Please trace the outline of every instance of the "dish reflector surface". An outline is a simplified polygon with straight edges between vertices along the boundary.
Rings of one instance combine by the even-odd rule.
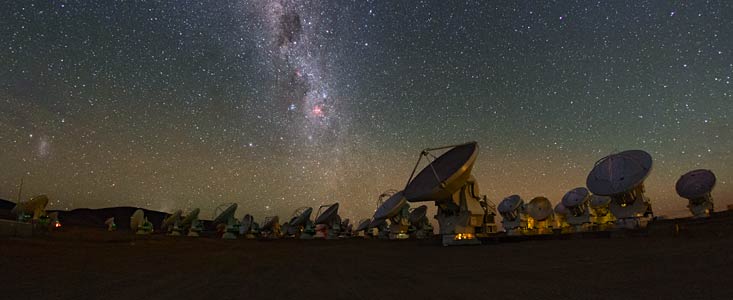
[[[548,218],[552,213],[553,209],[552,205],[548,198],[542,197],[536,197],[531,200],[527,206],[527,211],[531,217],[537,220],[544,220]]]
[[[200,212],[200,210],[201,209],[197,208],[188,213],[188,214],[185,219],[180,223],[185,226],[190,224],[196,219],[198,219],[198,216]]]
[[[428,206],[424,205],[421,205],[410,212],[409,218],[409,222],[413,224],[420,222],[421,219],[426,215]]]
[[[576,207],[583,204],[587,199],[590,194],[587,188],[582,187],[578,187],[566,193],[562,199],[562,203],[565,208],[569,208]]]
[[[130,224],[130,228],[134,231],[135,231],[139,228],[138,227],[142,225],[144,221],[144,211],[141,209],[137,209],[133,214],[131,217]]]
[[[289,225],[294,226],[299,226],[304,224],[309,220],[312,213],[313,209],[312,207],[303,207],[296,210],[295,215],[291,220],[289,224]]]
[[[264,222],[264,225],[262,226],[262,230],[267,230],[272,228],[275,224],[279,223],[279,216],[270,216],[272,217],[267,217]]]
[[[518,209],[519,207],[522,203],[523,202],[520,196],[516,195],[512,195],[507,197],[501,201],[497,208],[498,212],[502,214],[510,213]]]
[[[593,195],[590,200],[590,204],[592,208],[600,208],[607,207],[610,203],[612,199],[610,197],[597,195]]]
[[[237,208],[237,204],[236,203],[232,203],[223,210],[213,221],[214,224],[221,223],[227,223],[229,219],[234,217],[234,214]],[[223,206],[225,205],[223,205],[216,209],[218,210]]]
[[[652,166],[652,156],[643,150],[629,150],[607,156],[598,161],[588,175],[586,184],[589,190],[594,194],[606,196],[624,193],[641,184],[648,175]]]
[[[177,221],[180,220],[182,214],[182,210],[176,210],[173,214],[164,219],[163,223],[163,227],[167,227],[167,226],[171,225]]]
[[[407,200],[411,202],[432,201],[450,199],[451,195],[463,186],[470,176],[470,173],[478,155],[478,146],[476,142],[472,142],[463,145],[459,145],[446,152],[420,171],[408,184],[404,190],[404,194]]]
[[[355,231],[359,232],[358,231],[366,230],[371,222],[371,219],[363,219],[362,222],[361,220],[355,230]]]
[[[327,224],[331,221],[338,216],[339,203],[335,203],[331,205],[327,209],[316,218],[315,223],[316,224]]]
[[[245,232],[246,233],[250,231],[253,223],[254,223],[254,218],[252,215],[248,214],[246,214],[243,218],[241,224],[241,232]]]
[[[407,202],[402,191],[401,191],[394,194],[383,203],[377,210],[374,215],[374,219],[383,219],[390,218],[398,214],[403,205]]]
[[[698,198],[704,196],[712,191],[716,183],[716,177],[712,171],[703,169],[697,169],[689,172],[681,176],[676,183],[676,191],[681,197],[689,199]]]

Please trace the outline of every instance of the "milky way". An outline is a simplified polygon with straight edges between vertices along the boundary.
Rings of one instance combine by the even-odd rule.
[[[587,173],[598,159],[616,151],[641,148],[654,156],[654,168],[645,185],[657,214],[684,215],[686,202],[674,193],[675,180],[689,169],[710,168],[719,176],[714,195],[718,208],[732,202],[733,133],[731,129],[733,60],[730,19],[733,8],[728,1],[678,3],[634,1],[503,2],[485,1],[259,1],[232,0],[195,2],[9,1],[0,6],[0,145],[0,198],[16,199],[18,184],[23,177],[25,197],[45,192],[51,199],[51,208],[103,207],[129,205],[161,210],[201,208],[207,218],[220,203],[238,202],[240,215],[252,212],[259,220],[269,215],[289,216],[297,207],[340,202],[343,217],[357,219],[372,215],[378,195],[388,189],[402,189],[421,149],[476,140],[481,148],[474,172],[483,192],[494,202],[514,193],[528,199],[542,195],[556,203],[566,191],[584,184]]]

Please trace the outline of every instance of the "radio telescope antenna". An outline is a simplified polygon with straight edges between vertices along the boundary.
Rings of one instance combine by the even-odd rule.
[[[359,221],[358,224],[353,233],[353,235],[357,236],[361,236],[367,238],[370,236],[367,233],[368,227],[371,222],[371,219],[367,218]]]
[[[493,220],[495,212],[488,204],[487,198],[479,193],[478,184],[471,174],[472,169],[478,155],[478,145],[475,141],[469,143],[426,149],[421,152],[403,192],[406,199],[410,202],[433,201],[438,208],[437,218],[439,223],[443,245],[480,244],[475,234],[486,234],[495,230],[496,226]],[[428,161],[428,165],[415,175],[418,167],[423,158]],[[451,149],[436,158],[431,152],[445,149]]]
[[[502,225],[508,236],[509,235],[521,235],[528,227],[526,208],[524,201],[519,195],[512,195],[503,199],[499,204],[497,208],[499,213],[502,217]]]
[[[260,233],[260,229],[258,223],[254,221],[254,216],[248,214],[244,214],[246,215],[242,218],[241,225],[239,231],[240,235],[244,235],[248,239],[253,239],[257,237]]]
[[[315,221],[316,227],[316,235],[313,237],[332,239],[338,238],[341,229],[340,227],[341,219],[339,215],[338,216],[339,202],[329,205],[323,205],[319,207],[318,215]],[[321,212],[322,208],[326,208],[322,213]],[[319,229],[319,225],[321,225]]]
[[[389,194],[386,192],[379,196],[381,204],[376,211],[373,217],[374,220],[383,219],[389,219],[390,221],[389,235],[390,239],[405,239],[409,238],[408,232],[410,224],[409,221],[409,205],[404,197],[403,191],[392,193],[390,197],[385,201],[381,201],[383,196]]]
[[[585,231],[589,230],[590,222],[591,224],[589,203],[591,195],[589,191],[584,187],[578,187],[567,192],[563,197],[561,201],[562,205],[567,209],[566,219],[567,223],[572,226],[572,229],[577,232]]]
[[[289,223],[290,229],[293,233],[288,233],[292,235],[297,238],[304,239],[311,239],[315,233],[315,227],[313,221],[310,220],[310,217],[313,211],[313,207],[301,207],[296,209]]]
[[[188,229],[188,236],[193,237],[198,237],[200,233],[203,229],[198,217],[201,209],[197,208],[188,213],[188,214],[181,222],[180,227],[182,231]]]
[[[688,199],[688,207],[694,218],[704,218],[709,217],[714,211],[714,202],[711,193],[716,183],[716,178],[714,174],[711,170],[701,169],[697,169],[684,174],[678,180],[675,185],[677,194],[683,198]]]
[[[549,199],[542,197],[534,197],[526,206],[526,210],[529,216],[528,223],[528,227],[532,233],[539,234],[551,234],[555,224],[553,207]]]
[[[114,221],[115,221],[115,218],[113,217],[109,217],[111,218],[106,219],[104,223],[107,227],[108,231],[115,231],[117,227]]]
[[[586,185],[593,194],[610,197],[612,201],[609,205],[610,212],[617,218],[617,226],[621,228],[635,228],[644,227],[653,216],[650,201],[644,194],[644,181],[651,171],[652,165],[652,158],[650,154],[641,150],[629,150],[607,156],[598,161],[588,175]]]
[[[339,238],[350,238],[352,234],[353,228],[353,224],[351,224],[350,218],[346,218],[341,221],[340,226],[341,230],[339,236]]]
[[[614,224],[615,219],[609,208],[611,202],[611,198],[607,196],[592,195],[590,199],[591,217],[593,225],[599,230],[606,230]]]
[[[167,229],[168,235],[173,236],[181,236],[181,230],[179,226],[181,221],[182,214],[182,210],[175,210],[175,212],[164,219],[161,225],[161,229]]]
[[[380,239],[389,239],[390,232],[389,231],[389,225],[386,220],[387,219],[372,219],[369,225],[368,226],[368,230],[376,230],[376,234],[372,233],[374,235]]]
[[[214,224],[221,224],[221,226],[224,226],[224,232],[222,235],[222,239],[236,239],[236,233],[238,233],[240,224],[234,217],[237,207],[237,203],[229,203],[227,204],[223,204],[219,206],[215,209],[215,215],[218,215],[213,221]]]
[[[426,215],[427,213],[427,205],[422,205],[418,207],[413,209],[412,209],[408,217],[411,228],[414,233],[416,239],[423,239],[428,238],[433,235],[433,229],[432,225]]]
[[[146,235],[152,233],[153,229],[152,223],[149,222],[147,218],[146,218],[142,209],[137,209],[131,217],[130,223],[130,227],[132,231],[139,235]]]
[[[32,220],[36,221],[47,215],[46,214],[45,209],[48,204],[49,200],[46,195],[38,195],[25,202],[19,202],[15,205],[11,211],[11,213],[15,214],[20,222],[26,222],[32,219]]]
[[[272,216],[264,218],[263,225],[260,230],[262,237],[267,238],[276,238],[280,237],[281,233],[281,225],[279,222],[279,216]]]

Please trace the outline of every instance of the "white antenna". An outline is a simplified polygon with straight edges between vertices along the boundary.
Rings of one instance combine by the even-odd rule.
[[[484,235],[496,231],[496,225],[493,219],[495,214],[494,209],[478,191],[478,184],[471,174],[472,169],[478,156],[478,145],[475,141],[463,144],[427,149],[422,151],[404,190],[404,197],[410,202],[417,202],[430,201],[435,203],[438,208],[437,218],[440,226],[440,231],[443,245],[480,244],[476,234]],[[423,158],[428,161],[428,165],[415,175],[418,167]],[[436,158],[431,152],[445,149],[451,149]]]
[[[405,239],[409,238],[408,232],[410,224],[409,221],[409,205],[402,191],[391,193],[391,196],[379,206],[372,218],[376,220],[383,219],[390,219],[389,238],[392,239]],[[379,196],[380,200],[383,196],[389,194],[386,192]]]
[[[137,209],[131,217],[130,223],[130,227],[132,231],[139,235],[144,235],[152,233],[153,229],[152,223],[150,223],[144,215],[144,211],[141,209]]]
[[[188,213],[188,214],[180,223],[181,230],[186,230],[188,227],[188,236],[193,237],[198,237],[200,232],[203,230],[201,223],[198,218],[199,213],[201,209],[197,208]]]
[[[592,222],[597,230],[604,230],[611,229],[616,220],[612,213],[610,211],[611,198],[607,196],[592,195],[590,200],[591,216]]]
[[[106,219],[104,223],[107,227],[108,231],[115,231],[116,229],[115,218],[113,217],[109,217],[111,218]]]
[[[313,223],[310,219],[310,217],[313,211],[313,207],[301,207],[294,212],[292,217],[289,223],[289,230],[288,234],[301,239],[311,239],[315,233],[315,227]]]
[[[571,227],[573,231],[578,232],[589,231],[591,224],[591,220],[589,202],[591,195],[589,191],[584,187],[578,187],[571,190],[566,193],[561,200],[563,205],[567,211],[566,217],[566,221]]]
[[[234,217],[237,207],[237,203],[230,203],[228,204],[223,204],[215,209],[215,215],[218,215],[213,221],[214,224],[220,224],[220,226],[224,226],[224,232],[221,239],[236,239],[236,235],[239,231],[239,227],[240,225]]]
[[[609,196],[612,200],[609,206],[610,211],[617,218],[616,225],[620,228],[635,228],[644,227],[653,216],[650,201],[644,194],[644,181],[651,171],[652,165],[652,158],[650,154],[641,150],[629,150],[607,156],[598,161],[587,177],[586,185],[593,194],[604,196]]]
[[[528,228],[531,234],[552,234],[555,225],[553,208],[551,202],[545,197],[535,197],[526,205],[526,209],[530,218],[528,220]]]
[[[520,235],[526,230],[528,225],[527,220],[527,215],[525,205],[523,199],[518,195],[512,195],[503,199],[498,205],[497,209],[502,218],[502,225],[508,236],[509,235]]]
[[[254,222],[254,218],[253,216],[249,214],[245,214],[243,218],[242,219],[241,224],[239,230],[240,235],[245,235],[245,238],[252,239],[256,238],[256,235],[259,234],[258,228],[255,227],[256,223]]]
[[[29,219],[38,220],[42,217],[46,215],[45,209],[48,204],[49,200],[46,195],[38,195],[25,202],[18,202],[13,208],[10,212],[17,216],[19,221],[24,222],[29,221]]]
[[[281,235],[281,225],[279,222],[279,216],[269,216],[271,217],[266,217],[260,230],[262,237],[267,238],[279,238]]]
[[[175,211],[175,212],[164,219],[161,225],[161,229],[167,229],[168,235],[175,236],[181,236],[181,229],[179,225],[181,221],[182,213],[180,209]]]
[[[433,229],[432,225],[426,215],[427,213],[427,205],[422,205],[418,207],[413,209],[412,209],[409,215],[409,221],[410,225],[414,230],[414,234],[417,239],[423,239],[431,237],[433,234]]]
[[[329,205],[322,205],[319,209],[319,213],[314,223],[316,224],[316,233],[314,237],[319,238],[335,239],[338,238],[341,229],[340,227],[341,219],[339,215],[338,216],[339,202]],[[328,208],[321,213],[320,214],[321,209],[325,207]]]
[[[709,217],[714,211],[714,202],[711,193],[716,183],[716,178],[714,174],[711,170],[702,169],[698,169],[689,172],[681,176],[676,183],[676,190],[679,196],[688,199],[688,207],[694,218],[704,218]]]

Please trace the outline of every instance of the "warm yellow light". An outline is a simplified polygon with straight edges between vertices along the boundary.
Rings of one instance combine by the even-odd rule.
[[[459,233],[454,236],[454,240],[467,240],[474,239],[475,237],[473,233]]]

